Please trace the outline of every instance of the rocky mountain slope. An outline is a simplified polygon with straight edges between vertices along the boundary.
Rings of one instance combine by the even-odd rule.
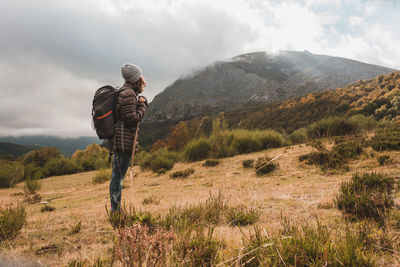
[[[247,101],[264,102],[270,102],[281,100],[345,86],[361,79],[370,79],[384,73],[391,73],[393,69],[364,63],[349,59],[313,54],[308,52],[283,51],[275,55],[259,52],[241,55],[225,61],[220,61],[208,66],[188,77],[179,79],[154,98],[150,104],[148,113],[145,119],[147,123],[159,122],[169,120],[184,120],[203,115],[208,115],[220,111],[230,110]]]

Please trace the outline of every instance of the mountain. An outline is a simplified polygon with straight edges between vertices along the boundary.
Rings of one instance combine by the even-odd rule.
[[[0,137],[0,142],[5,142],[17,144],[21,145],[48,146],[56,147],[63,153],[67,155],[72,155],[76,150],[81,149],[85,149],[89,144],[96,143],[102,143],[97,137],[88,137],[68,138],[64,138],[53,136],[43,136],[37,135],[39,136],[24,136],[16,137],[10,136]]]
[[[162,93],[158,94],[150,104],[145,119],[146,123],[162,122],[168,120],[187,120],[198,116],[214,114],[220,111],[230,110],[247,101],[266,103],[272,102],[345,86],[359,80],[373,78],[383,73],[389,73],[396,70],[343,58],[313,54],[307,51],[302,52],[290,51],[283,51],[276,55],[263,52],[258,52],[240,55],[225,61],[219,61],[187,77],[179,79],[165,89]]]
[[[0,156],[9,156],[13,158],[24,155],[25,154],[33,150],[41,149],[40,148],[40,146],[29,146],[16,144],[4,142],[0,142]]]

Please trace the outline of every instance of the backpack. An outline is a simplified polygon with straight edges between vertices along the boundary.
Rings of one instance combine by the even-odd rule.
[[[115,109],[119,90],[111,86],[107,85],[96,90],[93,101],[92,108],[92,122],[97,134],[100,139],[107,139],[113,137],[114,133],[115,113]]]

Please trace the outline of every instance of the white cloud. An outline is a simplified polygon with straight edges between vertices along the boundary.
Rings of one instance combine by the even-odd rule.
[[[289,0],[285,1],[271,0],[194,0],[190,1],[180,0],[76,0],[62,1],[40,0],[1,0],[0,5],[0,112],[0,134],[47,133],[70,135],[81,135],[94,134],[90,129],[90,115],[91,99],[95,89],[102,84],[118,85],[121,81],[119,69],[123,63],[132,62],[141,66],[148,81],[148,87],[145,92],[150,99],[177,78],[214,61],[228,58],[242,53],[263,50],[271,52],[282,50],[307,50],[316,53],[347,57],[370,63],[400,68],[400,32],[400,22],[397,17],[400,6],[390,1],[362,0],[351,1],[333,0]]]

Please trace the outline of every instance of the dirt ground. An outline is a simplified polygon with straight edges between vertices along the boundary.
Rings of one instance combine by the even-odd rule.
[[[231,205],[241,204],[260,208],[263,212],[257,225],[270,231],[276,231],[283,217],[296,221],[314,222],[316,215],[322,223],[327,225],[343,221],[342,215],[334,206],[334,198],[341,182],[350,178],[354,172],[375,171],[383,172],[393,176],[400,176],[400,154],[396,152],[389,153],[394,160],[390,166],[379,166],[375,156],[374,158],[364,155],[358,160],[352,162],[348,172],[325,173],[316,167],[299,163],[298,156],[311,151],[311,146],[297,145],[289,147],[274,149],[222,159],[221,164],[214,167],[202,167],[204,161],[187,164],[177,163],[174,168],[166,174],[158,175],[148,171],[142,172],[138,166],[133,169],[134,177],[131,181],[128,172],[124,184],[122,198],[127,206],[133,205],[137,209],[163,215],[167,213],[170,207],[204,202],[211,194],[216,196],[220,191]],[[73,260],[85,259],[90,263],[98,257],[111,257],[114,231],[107,219],[106,206],[110,207],[108,183],[94,185],[91,181],[96,172],[85,173],[48,178],[41,180],[42,187],[38,193],[56,209],[51,212],[40,212],[42,204],[25,205],[27,212],[27,223],[14,241],[0,243],[1,254],[6,258],[23,258],[29,261],[33,261],[40,266],[65,266]],[[240,227],[222,226],[216,228],[215,235],[227,244],[227,251],[242,246],[242,237],[254,227]],[[256,159],[261,156],[277,157],[279,168],[267,176],[257,177],[253,169],[242,168],[242,161],[248,159]],[[23,184],[19,184],[14,188],[0,190],[0,205],[5,206],[23,202]],[[178,170],[183,170],[190,167],[195,169],[194,174],[184,179],[170,179],[169,174]],[[159,204],[143,205],[141,201],[152,196],[160,200]],[[81,221],[82,230],[76,234],[71,234],[71,226]]]

